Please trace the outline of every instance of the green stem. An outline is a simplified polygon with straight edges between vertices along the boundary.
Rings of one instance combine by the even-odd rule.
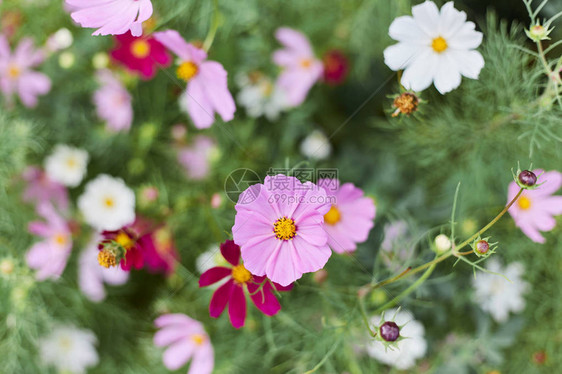
[[[214,40],[215,36],[220,24],[220,14],[218,4],[218,0],[213,0],[213,16],[212,20],[211,27],[206,37],[203,46],[203,48],[207,53],[210,48]]]

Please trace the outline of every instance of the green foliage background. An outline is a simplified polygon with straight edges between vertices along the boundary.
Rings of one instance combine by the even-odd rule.
[[[456,185],[460,181],[459,222],[487,223],[505,204],[512,166],[533,164],[547,170],[561,170],[562,109],[541,99],[546,79],[537,60],[520,49],[534,48],[522,30],[529,23],[522,3],[458,0],[455,7],[466,10],[486,36],[480,50],[486,62],[478,81],[464,79],[460,88],[443,97],[431,88],[421,96],[426,102],[417,116],[391,120],[389,95],[399,91],[396,76],[383,64],[382,51],[393,42],[386,33],[393,18],[410,13],[413,1],[399,0],[219,1],[221,23],[209,57],[222,63],[229,73],[231,90],[236,91],[233,75],[257,69],[275,74],[270,53],[279,47],[273,36],[276,28],[287,24],[308,34],[319,55],[330,48],[342,48],[352,61],[348,82],[336,88],[318,84],[310,93],[305,104],[283,115],[277,122],[248,118],[239,106],[234,120],[201,132],[190,126],[189,135],[204,133],[216,138],[221,150],[208,179],[200,183],[187,180],[177,162],[170,134],[171,125],[190,121],[176,107],[181,85],[169,68],[147,83],[126,76],[136,116],[130,134],[108,134],[94,112],[91,97],[96,86],[92,57],[112,46],[111,37],[90,37],[91,31],[74,27],[59,1],[31,3],[4,0],[0,12],[20,11],[23,22],[14,39],[31,34],[38,45],[61,26],[71,29],[76,40],[70,50],[77,59],[70,69],[61,69],[56,53],[41,68],[53,80],[53,88],[33,111],[19,106],[0,114],[0,258],[11,257],[19,263],[15,276],[0,279],[0,373],[51,373],[38,363],[36,341],[57,322],[72,323],[93,330],[99,338],[100,363],[91,373],[165,373],[160,350],[152,346],[153,319],[162,312],[182,312],[205,323],[215,348],[217,373],[302,373],[323,362],[317,373],[396,372],[365,356],[357,355],[355,348],[366,337],[355,295],[360,285],[394,275],[383,266],[378,255],[384,223],[398,216],[433,234],[446,229]],[[269,319],[250,307],[246,328],[233,330],[224,314],[219,320],[209,318],[207,308],[212,291],[198,289],[195,260],[207,247],[227,239],[234,217],[234,204],[227,200],[219,210],[209,208],[211,194],[222,191],[226,175],[243,166],[264,175],[269,168],[301,163],[298,145],[314,129],[321,129],[330,136],[335,150],[329,160],[308,164],[313,167],[338,167],[341,180],[355,183],[377,200],[377,219],[370,237],[353,256],[333,255],[327,266],[328,280],[320,286],[306,275],[291,292],[282,296],[283,311]],[[33,209],[20,201],[22,183],[17,176],[27,164],[40,164],[56,143],[69,143],[86,149],[90,155],[87,180],[102,172],[121,177],[134,189],[151,183],[162,191],[158,204],[139,212],[166,220],[173,230],[183,265],[169,280],[142,272],[134,273],[126,286],[111,289],[104,303],[92,303],[80,293],[77,283],[77,256],[87,240],[88,229],[85,224],[61,281],[36,283],[23,258],[33,241],[25,226],[35,218]],[[450,373],[484,373],[496,369],[506,373],[552,373],[562,366],[562,306],[560,288],[562,281],[562,233],[559,227],[546,235],[547,243],[541,246],[528,240],[507,216],[489,232],[501,243],[498,255],[504,262],[521,261],[526,266],[525,279],[532,285],[525,311],[500,326],[471,301],[471,268],[462,263],[452,268],[453,260],[441,264],[430,280],[401,303],[424,324],[430,351],[413,372]],[[175,28],[188,40],[204,40],[214,14],[213,2],[154,0],[159,29]],[[374,310],[414,281],[406,280],[388,287],[368,300],[367,310]],[[426,236],[421,238],[414,261],[403,266],[422,264],[431,258]],[[562,9],[561,1],[549,1],[543,12],[545,18]],[[545,365],[534,364],[531,354],[544,350],[548,357]],[[74,202],[85,184],[71,191]],[[560,19],[552,41],[560,40]],[[473,233],[461,231],[461,240]]]

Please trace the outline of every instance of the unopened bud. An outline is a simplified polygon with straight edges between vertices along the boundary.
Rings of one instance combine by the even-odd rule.
[[[394,322],[392,321],[386,321],[381,325],[379,330],[380,334],[380,335],[385,341],[389,342],[393,342],[397,340],[399,338],[400,334],[400,329],[398,325]]]
[[[405,92],[400,95],[394,99],[393,106],[396,110],[393,112],[392,117],[397,117],[401,113],[407,115],[409,115],[417,111],[419,103],[419,98],[413,93],[409,92]]]

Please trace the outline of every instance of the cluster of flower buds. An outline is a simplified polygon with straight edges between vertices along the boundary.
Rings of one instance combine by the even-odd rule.
[[[486,258],[495,253],[497,246],[498,242],[492,243],[489,242],[490,237],[482,238],[479,236],[472,244],[473,251],[478,257],[482,257]]]

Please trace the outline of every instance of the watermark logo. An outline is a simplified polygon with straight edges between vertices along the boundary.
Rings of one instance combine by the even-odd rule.
[[[262,182],[258,174],[253,170],[246,168],[240,168],[231,172],[226,178],[224,188],[225,193],[228,199],[234,203],[241,202],[239,203],[246,204],[250,203],[256,199],[258,195],[253,189],[249,189],[250,186],[258,184]],[[239,201],[240,195],[247,190],[247,193],[243,194],[242,200]]]

